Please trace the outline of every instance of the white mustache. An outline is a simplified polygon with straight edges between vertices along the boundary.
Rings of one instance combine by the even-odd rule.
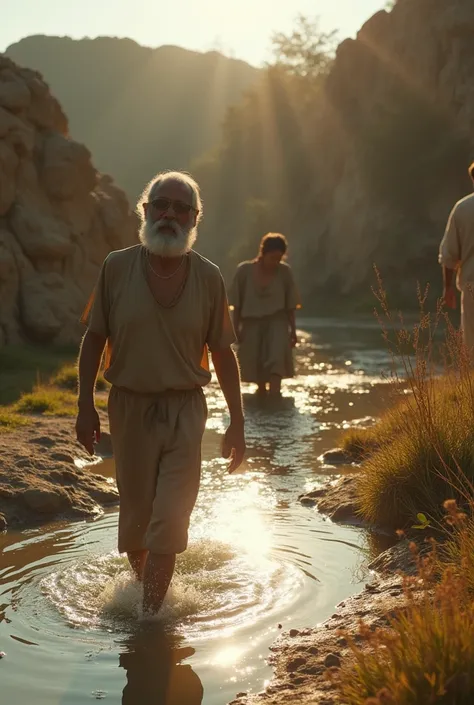
[[[185,232],[181,227],[176,221],[172,220],[165,219],[161,219],[155,222],[151,227],[152,232],[157,233],[165,227],[167,228],[171,228],[177,236],[181,235]]]
[[[139,235],[139,239],[146,248],[153,253],[165,257],[175,257],[186,253],[191,249],[196,239],[197,233],[196,228],[192,227],[188,229],[181,227],[177,221],[165,219],[161,219],[154,223],[147,220],[143,222]],[[162,231],[164,227],[172,229],[174,236]]]

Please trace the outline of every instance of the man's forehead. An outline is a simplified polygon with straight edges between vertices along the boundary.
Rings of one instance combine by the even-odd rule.
[[[158,196],[171,198],[172,199],[181,200],[192,205],[192,194],[191,187],[181,181],[173,179],[167,179],[154,187],[152,191],[152,197],[155,198]]]

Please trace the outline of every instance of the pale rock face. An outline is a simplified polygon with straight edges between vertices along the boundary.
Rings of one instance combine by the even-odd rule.
[[[397,0],[393,11],[379,11],[362,27],[356,39],[348,39],[340,45],[326,87],[326,104],[318,123],[323,126],[315,137],[315,153],[324,166],[316,190],[315,224],[309,240],[313,259],[306,252],[294,253],[297,268],[311,284],[305,294],[330,290],[350,294],[355,291],[370,293],[374,262],[391,284],[391,292],[404,291],[410,302],[416,305],[416,281],[430,282],[435,292],[442,292],[437,253],[449,213],[455,202],[473,189],[466,170],[474,156],[474,2],[470,0]]]
[[[51,96],[48,87],[37,72],[19,67],[9,59],[0,54],[0,346],[29,340],[42,343],[77,343],[83,331],[78,319],[94,285],[104,258],[110,251],[135,244],[137,225],[124,193],[114,185],[111,178],[100,174],[93,167],[90,154],[86,147],[69,138],[67,121],[58,102]]]

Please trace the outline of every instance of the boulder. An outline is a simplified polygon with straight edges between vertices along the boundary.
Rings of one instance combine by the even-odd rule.
[[[89,149],[70,138],[67,120],[59,104],[38,72],[20,67],[8,58],[0,54],[0,346],[17,343],[24,340],[47,343],[78,343],[82,332],[78,320],[93,287],[103,260],[110,251],[132,245],[136,240],[137,223],[124,194],[113,182],[111,178],[97,172],[92,163]]]
[[[52,489],[48,487],[44,489],[37,488],[24,490],[21,497],[25,505],[30,509],[41,514],[49,514],[54,515],[66,511],[71,508],[71,501],[66,491],[60,488],[56,488]]]

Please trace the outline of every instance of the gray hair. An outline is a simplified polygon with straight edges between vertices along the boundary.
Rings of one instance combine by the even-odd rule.
[[[192,206],[198,211],[197,222],[201,221],[202,213],[202,203],[199,186],[193,177],[186,172],[176,171],[165,171],[157,174],[147,185],[143,191],[138,201],[136,210],[143,223],[144,215],[143,204],[153,200],[159,188],[168,181],[178,182],[188,187],[191,193],[192,199]]]

